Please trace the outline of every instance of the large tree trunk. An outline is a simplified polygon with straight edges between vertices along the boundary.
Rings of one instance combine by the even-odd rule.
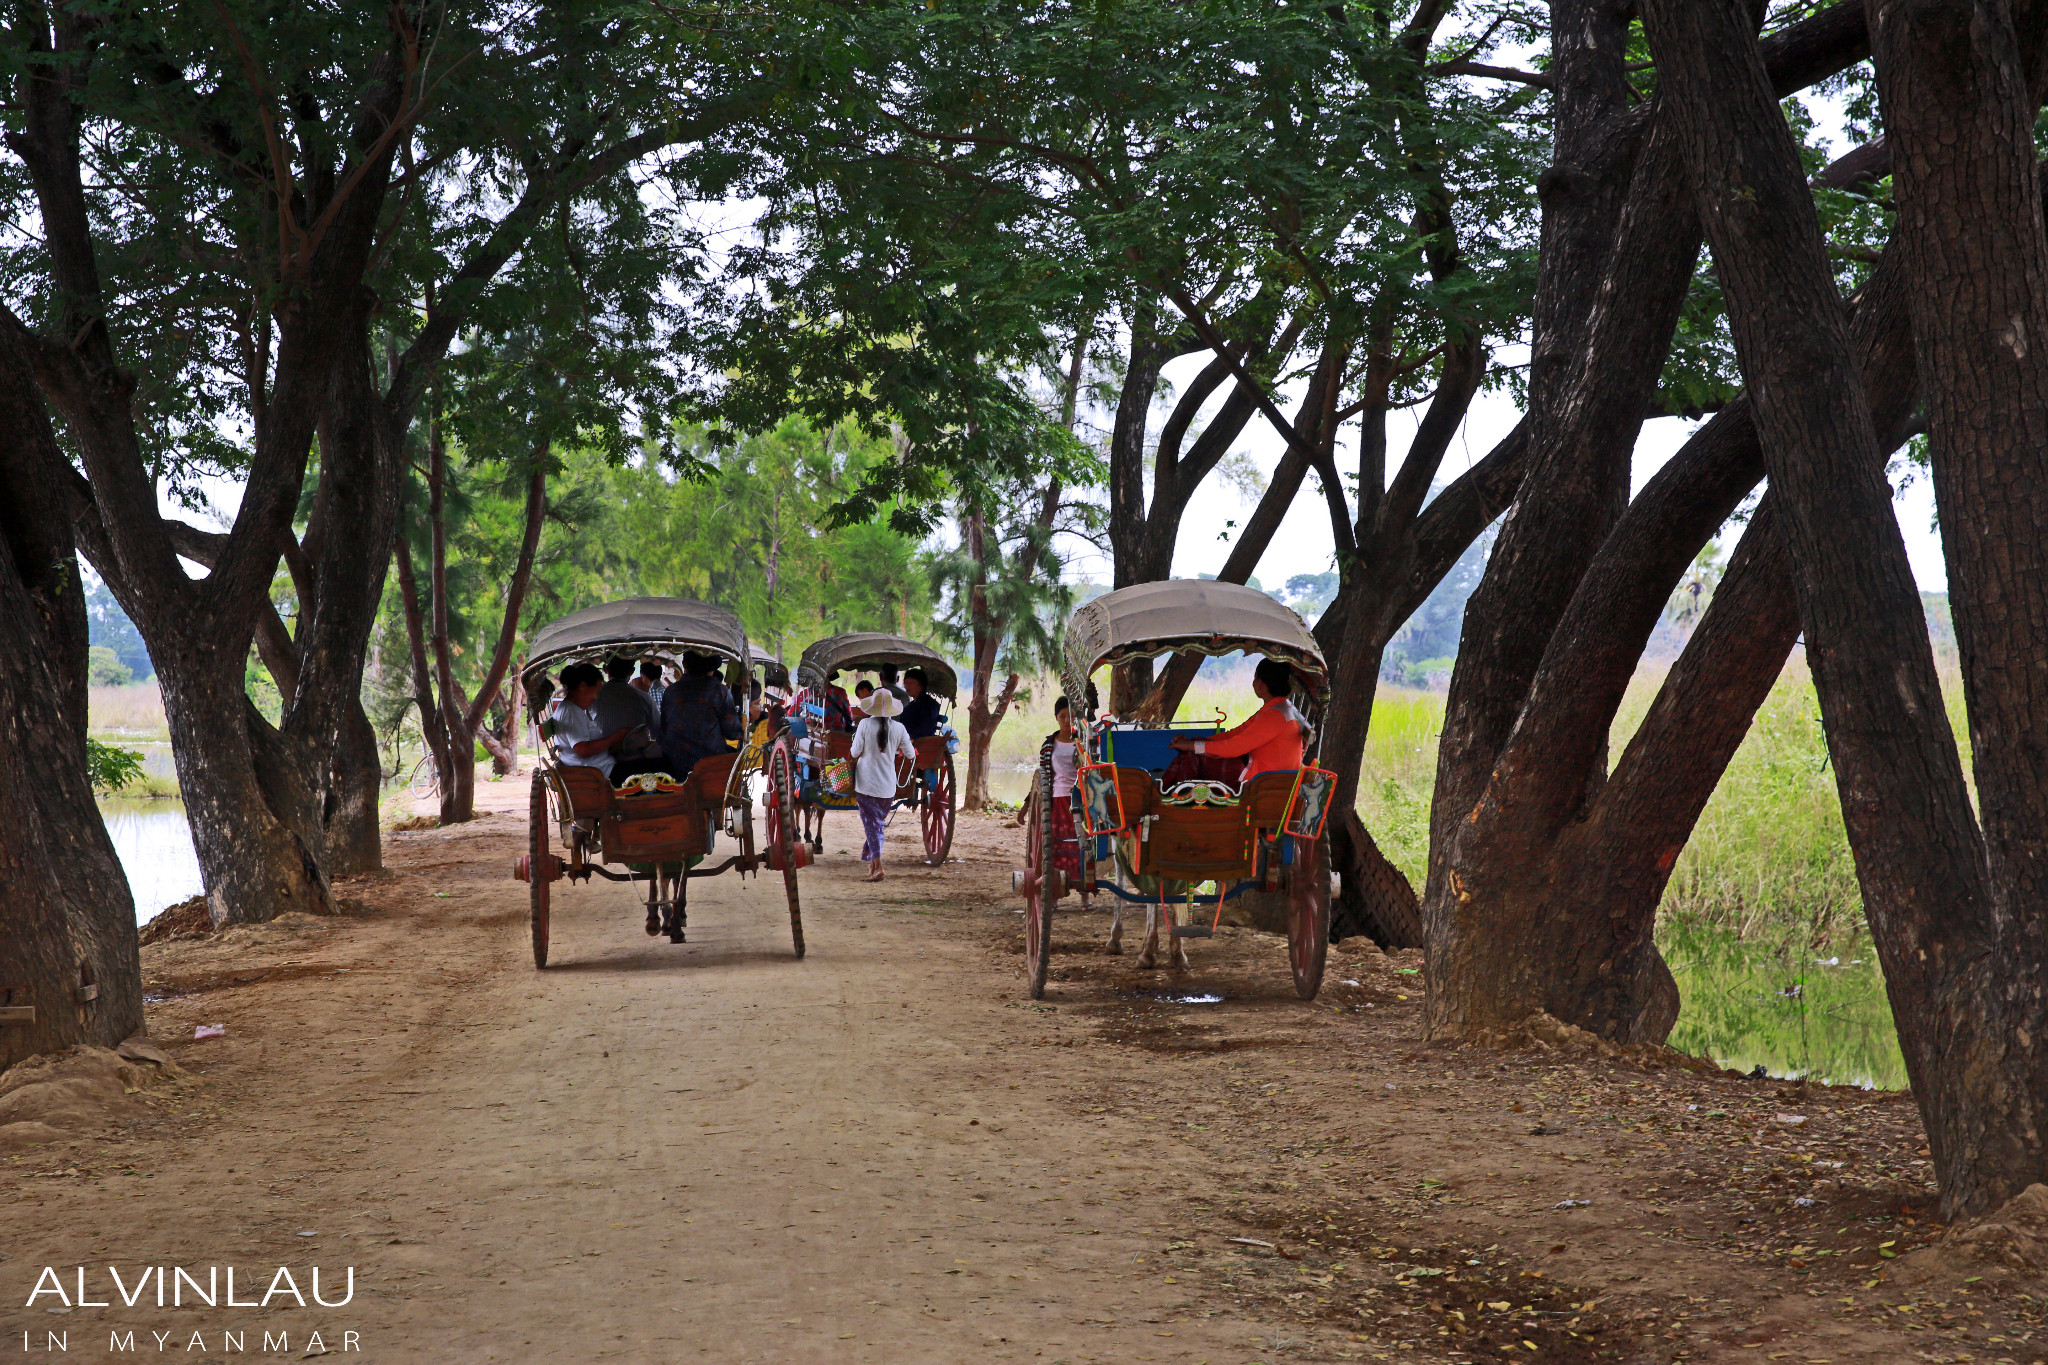
[[[326,814],[325,864],[330,876],[353,876],[381,869],[380,805],[382,772],[375,731],[358,696],[346,708],[334,757],[331,791]]]
[[[90,788],[85,751],[88,624],[70,522],[51,476],[62,463],[47,414],[16,336],[0,333],[0,481],[9,491],[0,501],[0,807],[9,813],[0,848],[0,1007],[33,1009],[32,1022],[0,1024],[0,1070],[30,1055],[81,1045],[112,1047],[143,1025],[142,987],[133,900]]]
[[[1641,133],[1622,120],[1629,99],[1624,50],[1628,25],[1621,8],[1597,0],[1561,0],[1550,7],[1556,80],[1553,163],[1544,178],[1527,420],[1533,452],[1529,472],[1496,542],[1485,575],[1466,608],[1457,661],[1448,693],[1431,812],[1430,867],[1424,899],[1425,919],[1441,920],[1449,903],[1445,854],[1462,822],[1475,805],[1518,713],[1552,628],[1628,492],[1628,468],[1608,447],[1585,450],[1559,440],[1565,400],[1581,373],[1592,306],[1599,297]]]
[[[1755,410],[1773,492],[1780,500],[1804,631],[1860,886],[1948,1215],[1975,1211],[2005,1194],[2020,1164],[2038,1180],[2043,1151],[2028,1135],[2042,1124],[2038,1089],[1998,1083],[2026,1069],[2014,1057],[2037,1050],[2039,1034],[2017,1038],[1990,1024],[1985,1008],[2004,983],[2030,982],[2024,990],[2038,1011],[2041,941],[2000,945],[1962,765],[1949,729],[1919,600],[1882,469],[1881,454],[1797,150],[1764,73],[1742,0],[1647,0],[1642,9],[1664,93],[1684,122],[1686,152]]]
[[[1653,945],[1654,910],[1671,863],[1728,758],[1707,741],[1674,756],[1636,745],[1635,785],[1606,799],[1606,736],[1638,659],[1677,578],[1763,472],[1746,406],[1723,412],[1645,490],[1611,536],[1559,531],[1602,524],[1626,490],[1628,462],[1698,256],[1700,228],[1674,111],[1660,107],[1650,113],[1612,250],[1585,329],[1580,373],[1547,403],[1532,403],[1534,439],[1577,472],[1533,476],[1510,530],[1519,534],[1514,559],[1496,552],[1485,587],[1470,606],[1452,708],[1431,831],[1429,1027],[1443,1036],[1492,1032],[1541,1009],[1615,1038],[1661,1040],[1675,1017],[1675,988]],[[1860,54],[1860,26],[1838,9],[1775,38],[1771,74],[1788,90],[1846,64]],[[1766,629],[1761,655],[1743,647],[1720,661],[1737,671],[1710,689],[1721,709],[1702,726],[1732,726],[1731,751],[1777,671]],[[1600,877],[1599,869],[1625,862],[1630,818],[1671,829],[1641,878]],[[1909,360],[1898,392],[1912,392]]]
[[[1763,475],[1763,459],[1746,397],[1719,413],[1644,489],[1603,544],[1549,641],[1517,722],[1495,763],[1484,794],[1442,854],[1447,895],[1431,904],[1429,1028],[1440,1037],[1497,1031],[1539,1009],[1610,1038],[1662,1040],[1644,1018],[1668,1023],[1665,970],[1651,963],[1655,910],[1672,862],[1784,658],[1771,632],[1790,602],[1755,607],[1757,637],[1720,645],[1731,673],[1706,688],[1718,709],[1700,718],[1700,736],[1671,731],[1661,749],[1640,733],[1632,746],[1639,789],[1614,794],[1586,777],[1604,766],[1606,738],[1641,653],[1682,573]],[[1588,378],[1568,406],[1567,434],[1584,444],[1631,437],[1653,387],[1699,238],[1690,196],[1674,118],[1662,111],[1646,150],[1623,224],[1613,278],[1593,325]],[[1873,391],[1885,393],[1890,446],[1902,440],[1915,392],[1896,260],[1888,256],[1865,292],[1855,338]],[[1756,559],[1758,521],[1743,542],[1737,565]],[[1646,854],[1653,865],[1632,879],[1619,872]],[[1717,748],[1718,725],[1733,725],[1731,743]],[[1651,230],[1660,216],[1668,226],[1661,243]]]
[[[80,150],[93,53],[103,37],[77,15],[54,10],[54,27],[25,29],[25,40],[62,57],[33,64],[15,89],[23,127],[10,140],[33,180],[57,313],[48,338],[32,334],[11,314],[0,320],[26,342],[38,384],[65,419],[87,482],[61,464],[48,477],[69,487],[78,541],[143,636],[158,671],[178,769],[215,922],[264,920],[285,910],[328,910],[329,891],[318,861],[328,760],[340,718],[329,701],[334,689],[301,682],[295,708],[314,698],[298,736],[276,734],[256,717],[243,692],[243,663],[298,504],[307,458],[336,362],[362,313],[359,288],[378,230],[394,142],[385,135],[406,95],[405,58],[398,38],[366,67],[362,102],[345,151],[346,176],[307,175],[286,213],[318,215],[322,226],[278,277],[257,281],[274,317],[277,347],[252,397],[253,446],[235,522],[205,579],[195,582],[179,567],[139,431],[132,373],[122,365],[109,327]],[[332,652],[322,652],[309,666],[347,665]]]
[[[1934,1003],[1966,1045],[1937,1063],[1964,1083],[1921,1098],[1948,1210],[1974,1213],[1994,1207],[2048,1174],[2039,1132],[2048,1119],[2048,753],[2048,332],[2048,257],[2034,135],[2048,5],[1967,0],[1940,6],[1879,0],[1871,5],[1873,47],[1899,206],[1897,240],[1909,266],[1912,325],[1926,395],[1933,473],[1969,723],[1990,917],[1988,940],[1956,943],[1958,976],[1932,983],[1952,993]]]

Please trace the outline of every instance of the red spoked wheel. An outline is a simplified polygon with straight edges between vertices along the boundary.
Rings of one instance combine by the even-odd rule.
[[[530,898],[530,921],[533,957],[536,969],[546,969],[548,959],[550,928],[550,888],[554,875],[554,859],[549,850],[548,828],[550,818],[548,790],[543,773],[536,771],[531,782],[529,850],[527,870]]]
[[[1031,822],[1027,848],[1027,857],[1030,873],[1027,885],[1029,892],[1025,912],[1025,939],[1028,995],[1033,999],[1043,998],[1048,977],[1054,904],[1058,897],[1057,872],[1051,855],[1052,843],[1051,821],[1052,777],[1050,765],[1041,767],[1036,801],[1036,818]]]
[[[927,865],[938,866],[946,861],[954,835],[957,797],[953,756],[949,753],[944,755],[942,764],[932,770],[932,783],[923,793],[920,819]]]
[[[795,956],[800,960],[806,953],[801,917],[797,876],[801,856],[796,813],[796,766],[787,734],[776,740],[767,757],[767,791],[764,803],[764,831],[771,867],[781,869],[786,893]]]
[[[1327,836],[1312,841],[1300,838],[1291,839],[1294,861],[1288,869],[1289,958],[1298,997],[1310,1001],[1318,995],[1324,973],[1329,935],[1330,909],[1330,886]]]

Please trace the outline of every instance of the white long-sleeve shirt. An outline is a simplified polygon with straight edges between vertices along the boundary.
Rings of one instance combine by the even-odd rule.
[[[854,768],[854,787],[858,795],[883,798],[893,797],[898,789],[896,759],[899,753],[915,762],[915,749],[906,728],[896,720],[863,719],[856,724],[851,751]],[[885,737],[878,739],[875,732],[878,726],[886,727]]]

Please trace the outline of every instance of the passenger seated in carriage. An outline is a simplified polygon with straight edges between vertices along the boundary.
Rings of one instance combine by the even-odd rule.
[[[593,664],[577,663],[562,670],[563,696],[554,709],[554,741],[561,764],[596,768],[615,784],[629,776],[662,769],[659,759],[628,759],[615,752],[634,730],[633,724],[605,730],[594,708],[605,681],[603,673]]]
[[[1291,701],[1292,669],[1285,661],[1268,658],[1254,668],[1253,691],[1262,701],[1261,709],[1241,725],[1205,740],[1178,736],[1171,741],[1171,748],[1199,755],[1248,759],[1238,781],[1245,782],[1265,771],[1300,769],[1312,729]]]
[[[742,732],[740,715],[731,693],[717,675],[720,660],[715,656],[691,651],[684,654],[682,678],[664,690],[660,740],[670,774],[679,780],[687,778],[694,765],[703,758],[730,753]]]
[[[926,673],[919,667],[912,667],[903,674],[903,686],[910,698],[901,711],[901,723],[913,739],[929,737],[937,733],[943,714],[939,700],[928,693]]]
[[[658,727],[658,714],[649,693],[633,685],[635,660],[616,655],[605,663],[604,672],[607,680],[600,689],[592,706],[597,724],[607,732],[623,727],[629,733],[613,750],[614,758],[643,762],[643,771],[659,771],[663,757],[653,734]]]

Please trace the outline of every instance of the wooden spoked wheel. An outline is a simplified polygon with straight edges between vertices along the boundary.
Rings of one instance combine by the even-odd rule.
[[[923,802],[920,813],[926,864],[935,866],[943,864],[948,856],[954,833],[957,797],[953,756],[949,753],[944,755],[942,764],[932,770],[933,782],[923,793]]]
[[[543,774],[536,771],[532,780],[530,807],[530,844],[527,876],[530,896],[530,919],[533,957],[536,969],[546,969],[548,959],[550,926],[550,884],[552,880],[552,856],[549,850],[548,830],[550,818],[548,789]]]
[[[1049,764],[1040,769],[1036,816],[1030,827],[1028,854],[1034,889],[1027,901],[1025,912],[1025,941],[1028,995],[1033,999],[1043,998],[1048,977],[1053,913],[1056,893],[1051,824],[1052,776]]]
[[[1318,995],[1325,968],[1330,923],[1330,902],[1327,837],[1314,840],[1292,838],[1294,861],[1288,869],[1289,960],[1299,998],[1310,1001]]]
[[[796,812],[796,768],[788,737],[784,735],[776,740],[765,761],[768,783],[765,805],[764,833],[775,863],[780,865],[786,893],[795,956],[800,959],[806,955],[797,879],[799,854]]]

